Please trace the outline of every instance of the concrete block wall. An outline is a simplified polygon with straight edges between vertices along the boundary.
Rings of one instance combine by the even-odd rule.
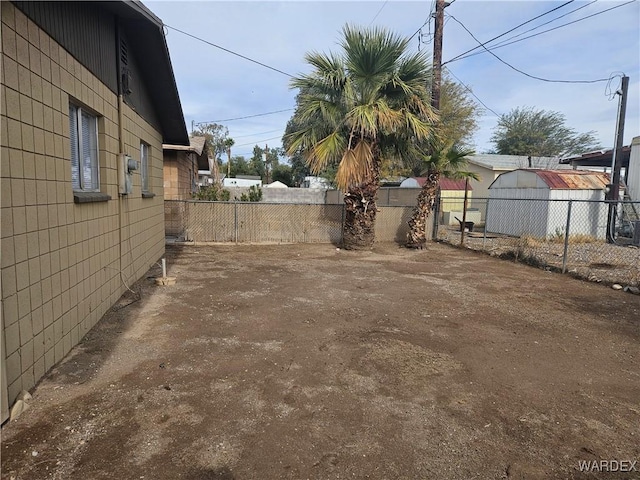
[[[262,188],[263,196],[263,202],[282,203],[313,204],[325,204],[326,190],[322,189],[300,188]]]
[[[117,166],[119,149],[118,106],[117,97],[73,57],[9,2],[1,2],[2,52],[0,159],[0,189],[2,322],[4,326],[4,342],[0,359],[6,369],[9,401],[13,401],[19,390],[32,388],[45,372],[62,359],[117,300],[125,289],[120,277],[121,269],[127,283],[131,284],[162,256],[164,250],[161,135],[130,108],[124,108],[126,150],[138,161],[140,140],[150,144],[150,170],[152,198],[142,198],[139,173],[134,176],[134,194],[119,200]],[[75,205],[71,183],[70,148],[68,108],[70,100],[81,103],[98,114],[100,180],[101,190],[112,196],[110,201]]]

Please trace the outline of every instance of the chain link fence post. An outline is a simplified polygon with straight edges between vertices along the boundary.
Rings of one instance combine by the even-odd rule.
[[[562,264],[562,274],[566,273],[568,250],[570,230],[572,207],[573,201],[569,199],[568,203],[566,224],[564,242],[564,246]]]
[[[440,210],[441,196],[440,191],[438,191],[436,199],[432,213],[433,217],[433,225],[432,240],[436,242],[438,238],[439,220]],[[426,217],[425,222],[426,224]]]
[[[238,202],[234,200],[234,239],[236,244],[238,244],[238,233],[239,228],[238,223]]]
[[[342,203],[341,218],[341,229],[340,240],[340,244],[341,246],[344,242],[344,230],[345,226],[346,208],[346,203]]]
[[[487,198],[486,202],[485,215],[485,220],[484,224],[483,233],[482,250],[485,251],[486,249],[486,239],[488,223],[489,215],[489,210],[490,198]]]

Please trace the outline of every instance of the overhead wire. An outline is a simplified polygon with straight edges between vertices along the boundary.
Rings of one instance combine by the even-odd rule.
[[[369,24],[370,27],[377,18],[387,4],[389,0],[385,0],[385,1],[378,11]]]
[[[164,27],[168,28],[183,34],[204,43],[236,56],[261,66],[284,75],[294,79],[294,76],[277,68],[271,66],[264,63],[241,54],[236,52],[194,35],[179,29],[166,24],[163,24]]]
[[[510,45],[559,29],[576,23],[605,13],[610,11],[636,2],[636,0],[631,0],[626,2],[578,19],[557,26],[522,38],[505,43],[501,43],[495,46],[491,46],[488,50],[492,50]],[[483,53],[487,53],[487,49],[482,51],[471,53],[467,55],[454,57],[455,58],[443,63],[449,63]],[[515,38],[515,36],[510,38]]]
[[[408,41],[411,41],[419,32],[421,35],[421,31],[424,26],[428,24],[429,25],[428,36],[431,35],[431,27],[430,20],[432,17],[434,13],[435,9],[436,0],[432,0],[428,16],[424,23],[417,29],[411,37],[409,37]],[[419,46],[421,43],[421,39],[419,39]]]
[[[474,35],[465,25],[452,15],[451,16],[452,19],[462,26],[465,31],[489,53],[502,63],[517,72],[530,78],[550,83],[584,84],[589,84],[594,83],[605,82],[609,80],[608,78],[604,78],[591,80],[563,80],[549,79],[532,75],[515,67],[498,56],[490,50],[481,42]]]
[[[622,84],[622,77],[625,75],[624,72],[613,72],[610,77],[608,82],[605,88],[605,95],[609,101],[612,101],[620,91]],[[611,88],[612,83],[615,78],[620,78],[618,86],[614,89]]]
[[[574,2],[576,0],[568,0],[568,1],[554,8],[532,18],[506,31],[501,34],[494,37],[484,42],[484,43],[477,40],[480,45],[472,48],[443,63],[443,65],[452,61],[466,54],[476,50],[497,39],[502,37],[535,20],[551,13],[569,4]]]
[[[257,145],[260,143],[268,141],[282,138],[281,134],[280,136],[278,136],[266,139],[256,141],[252,142],[245,143],[243,144],[235,145],[235,147],[240,147],[250,145]]]
[[[532,28],[519,33],[505,39],[491,46],[490,49],[493,50],[502,46],[505,46],[511,43],[510,41],[521,36],[539,29],[546,25],[547,25],[578,11],[587,7],[598,1],[599,0],[592,0],[592,1],[570,11],[538,25]],[[459,58],[458,60],[472,56],[481,54],[487,52],[483,51],[473,52]]]
[[[239,138],[243,138],[248,137],[261,135],[271,133],[278,131],[280,131],[283,129],[276,129],[274,130],[268,131],[250,134],[243,135],[237,136],[232,136],[233,139]]]
[[[465,84],[460,78],[453,73],[449,67],[443,67],[470,93],[482,106],[483,106],[488,110],[493,113],[496,117],[500,117],[501,115],[496,112],[488,106],[474,93],[472,89]]]
[[[295,110],[295,108],[284,109],[275,111],[267,112],[240,117],[224,119],[209,121],[197,122],[194,124],[198,125],[210,123],[226,122],[258,117]]]

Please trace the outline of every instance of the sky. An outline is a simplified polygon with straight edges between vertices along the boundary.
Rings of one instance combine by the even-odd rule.
[[[457,79],[467,85],[485,105],[473,143],[478,154],[493,149],[490,139],[499,116],[519,106],[558,112],[565,116],[567,126],[581,133],[592,131],[602,147],[611,148],[614,144],[619,95],[608,94],[619,89],[622,73],[629,77],[624,144],[629,145],[633,137],[640,135],[640,2],[598,0],[559,2],[514,0],[504,1],[454,0],[446,7],[442,60]],[[410,51],[424,50],[431,59],[433,24],[433,0],[413,1],[197,1],[145,1],[144,4],[165,23],[165,33],[188,131],[199,122],[215,122],[225,125],[235,142],[231,154],[251,157],[254,144],[280,148],[282,135],[295,106],[295,90],[290,89],[290,78],[311,71],[304,59],[306,52],[338,52],[341,29],[346,24],[361,26],[381,26],[406,37],[416,34],[410,43]],[[590,18],[493,50],[500,59],[527,74],[551,80],[613,80],[594,83],[553,83],[530,78],[506,65],[480,47],[477,55],[454,60],[457,55],[479,46],[462,24],[480,41],[484,42],[556,7],[560,8],[487,44],[488,48],[510,37],[538,27],[515,40],[595,14]],[[189,36],[194,36],[273,68],[267,68]]]

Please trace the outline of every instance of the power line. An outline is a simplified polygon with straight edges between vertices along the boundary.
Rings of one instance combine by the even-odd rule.
[[[471,88],[467,86],[464,82],[451,71],[449,67],[444,67],[471,95],[476,98],[476,100],[488,110],[498,117],[502,116],[500,115],[492,109],[485,104],[472,90]]]
[[[243,144],[235,145],[235,147],[238,147],[250,145],[257,145],[263,142],[264,142],[277,139],[281,139],[283,137],[281,136],[278,136],[270,138],[261,140],[259,140],[254,142],[250,142]]]
[[[498,48],[503,45],[512,40],[528,33],[539,29],[544,26],[554,22],[569,15],[587,7],[598,1],[599,0],[592,0],[592,1],[559,16],[538,25],[532,28],[525,31],[512,36],[490,47],[492,50]],[[479,52],[471,53],[462,58],[482,53],[486,53],[483,51]]]
[[[430,35],[430,20],[432,17],[434,13],[435,9],[435,0],[432,0],[428,16],[424,23],[417,29],[411,37],[409,37],[408,41],[411,41],[421,30],[425,25],[429,24],[429,31],[428,35]]]
[[[374,17],[371,21],[369,25],[370,27],[373,23],[377,18],[388,2],[390,0],[385,0],[385,1]]]
[[[502,63],[506,65],[515,71],[524,75],[530,78],[546,82],[553,83],[585,84],[604,82],[608,81],[608,78],[591,80],[556,80],[548,79],[529,74],[517,68],[505,61],[490,50],[476,38],[473,34],[465,25],[452,15],[450,17],[463,27],[464,30],[489,53]]]
[[[561,5],[541,14],[526,21],[516,26],[497,36],[490,39],[483,43],[477,40],[480,45],[466,51],[453,58],[448,61],[444,62],[443,65],[450,62],[479,48],[484,46],[489,43],[497,39],[502,37],[507,34],[531,22],[563,7],[571,3],[576,0],[569,0]]]
[[[276,129],[274,130],[268,131],[250,134],[238,136],[232,136],[233,139],[242,138],[248,137],[261,135],[271,133],[278,131],[280,131],[283,129]]]
[[[282,74],[291,78],[294,78],[294,76],[281,70],[256,60],[223,47],[208,41],[189,33],[166,24],[163,24],[164,27],[171,29],[178,32],[214,47],[236,56],[274,71]]]
[[[279,113],[295,110],[295,108],[284,109],[280,110],[256,114],[240,117],[210,121],[198,122],[194,123],[197,125],[212,123],[217,123],[241,120],[269,115]]]
[[[429,17],[414,33],[411,37],[409,37],[408,41],[411,41],[420,31],[429,21]]]
[[[502,43],[496,46],[489,47],[492,50],[504,47],[515,43],[547,33],[564,27],[593,17],[635,2],[637,0],[632,0],[615,6],[575,20],[528,36],[506,43]],[[480,52],[476,52],[460,57],[461,56],[456,57],[455,61],[461,60],[465,58],[487,52],[481,50]],[[595,0],[586,5],[589,5],[598,0]],[[447,63],[454,61],[454,59],[450,59]],[[579,10],[577,8],[573,11]],[[515,36],[510,38],[517,38]]]

